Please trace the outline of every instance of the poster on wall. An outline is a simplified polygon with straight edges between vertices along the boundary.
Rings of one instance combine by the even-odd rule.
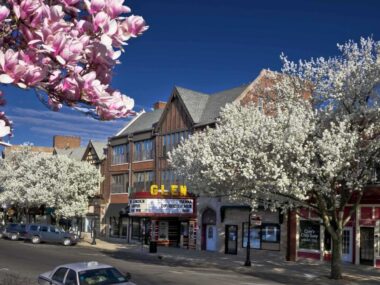
[[[137,214],[193,214],[193,199],[130,199],[130,215]]]
[[[299,226],[300,226],[299,231],[299,248],[301,249],[318,250],[320,249],[320,223],[317,221],[313,221],[301,220]]]

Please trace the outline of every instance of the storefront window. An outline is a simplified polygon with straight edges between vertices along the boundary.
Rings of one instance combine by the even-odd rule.
[[[251,227],[250,238],[250,248],[254,248],[259,249],[261,248],[261,228],[259,227]],[[248,235],[248,223],[246,222],[244,223],[243,224],[243,245],[242,243],[243,248],[246,248],[247,247]]]
[[[280,241],[280,226],[276,224],[264,224],[263,223],[261,232],[262,236],[262,241],[265,242],[279,243]]]
[[[316,250],[320,250],[320,223],[317,221],[315,221],[301,220],[299,226],[299,248],[301,249]]]

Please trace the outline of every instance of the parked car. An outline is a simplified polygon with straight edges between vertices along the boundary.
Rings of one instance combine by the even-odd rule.
[[[58,266],[53,270],[39,275],[38,280],[38,284],[43,285],[110,285],[114,284],[125,285],[137,285],[130,281],[131,275],[128,273],[124,275],[117,269],[109,265],[99,263],[95,261],[90,262],[85,262],[75,263]]]
[[[3,236],[3,235],[5,228],[3,225],[0,225],[0,240]]]
[[[3,237],[7,238],[14,241],[19,239],[21,238],[22,240],[25,236],[26,230],[26,224],[22,224],[12,223],[6,225],[4,230],[3,231]]]
[[[75,245],[79,241],[79,237],[75,234],[67,232],[62,229],[58,227],[53,225],[39,224],[30,224],[27,229],[25,238],[35,244],[42,242],[55,243],[61,243],[66,246]]]

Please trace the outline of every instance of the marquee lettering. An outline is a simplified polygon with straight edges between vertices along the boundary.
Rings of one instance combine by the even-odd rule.
[[[167,189],[166,190],[164,185],[160,185],[160,187],[157,185],[153,184],[150,188],[150,194],[154,196],[161,195],[168,196],[166,195],[179,196],[187,196],[187,186],[185,185],[172,185],[170,186],[170,190]]]

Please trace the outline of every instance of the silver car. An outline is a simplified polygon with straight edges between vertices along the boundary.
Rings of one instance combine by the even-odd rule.
[[[111,266],[94,261],[90,262],[84,262],[61,265],[57,267],[53,270],[39,275],[38,280],[38,284],[43,285],[111,285],[115,284],[122,285],[137,285],[129,280],[131,277],[129,273],[125,275],[123,274],[115,268]]]
[[[61,243],[66,246],[75,245],[79,241],[79,237],[72,233],[67,232],[60,228],[56,226],[43,224],[30,224],[27,229],[25,239],[30,240],[32,243],[37,244],[41,242],[56,243]]]

